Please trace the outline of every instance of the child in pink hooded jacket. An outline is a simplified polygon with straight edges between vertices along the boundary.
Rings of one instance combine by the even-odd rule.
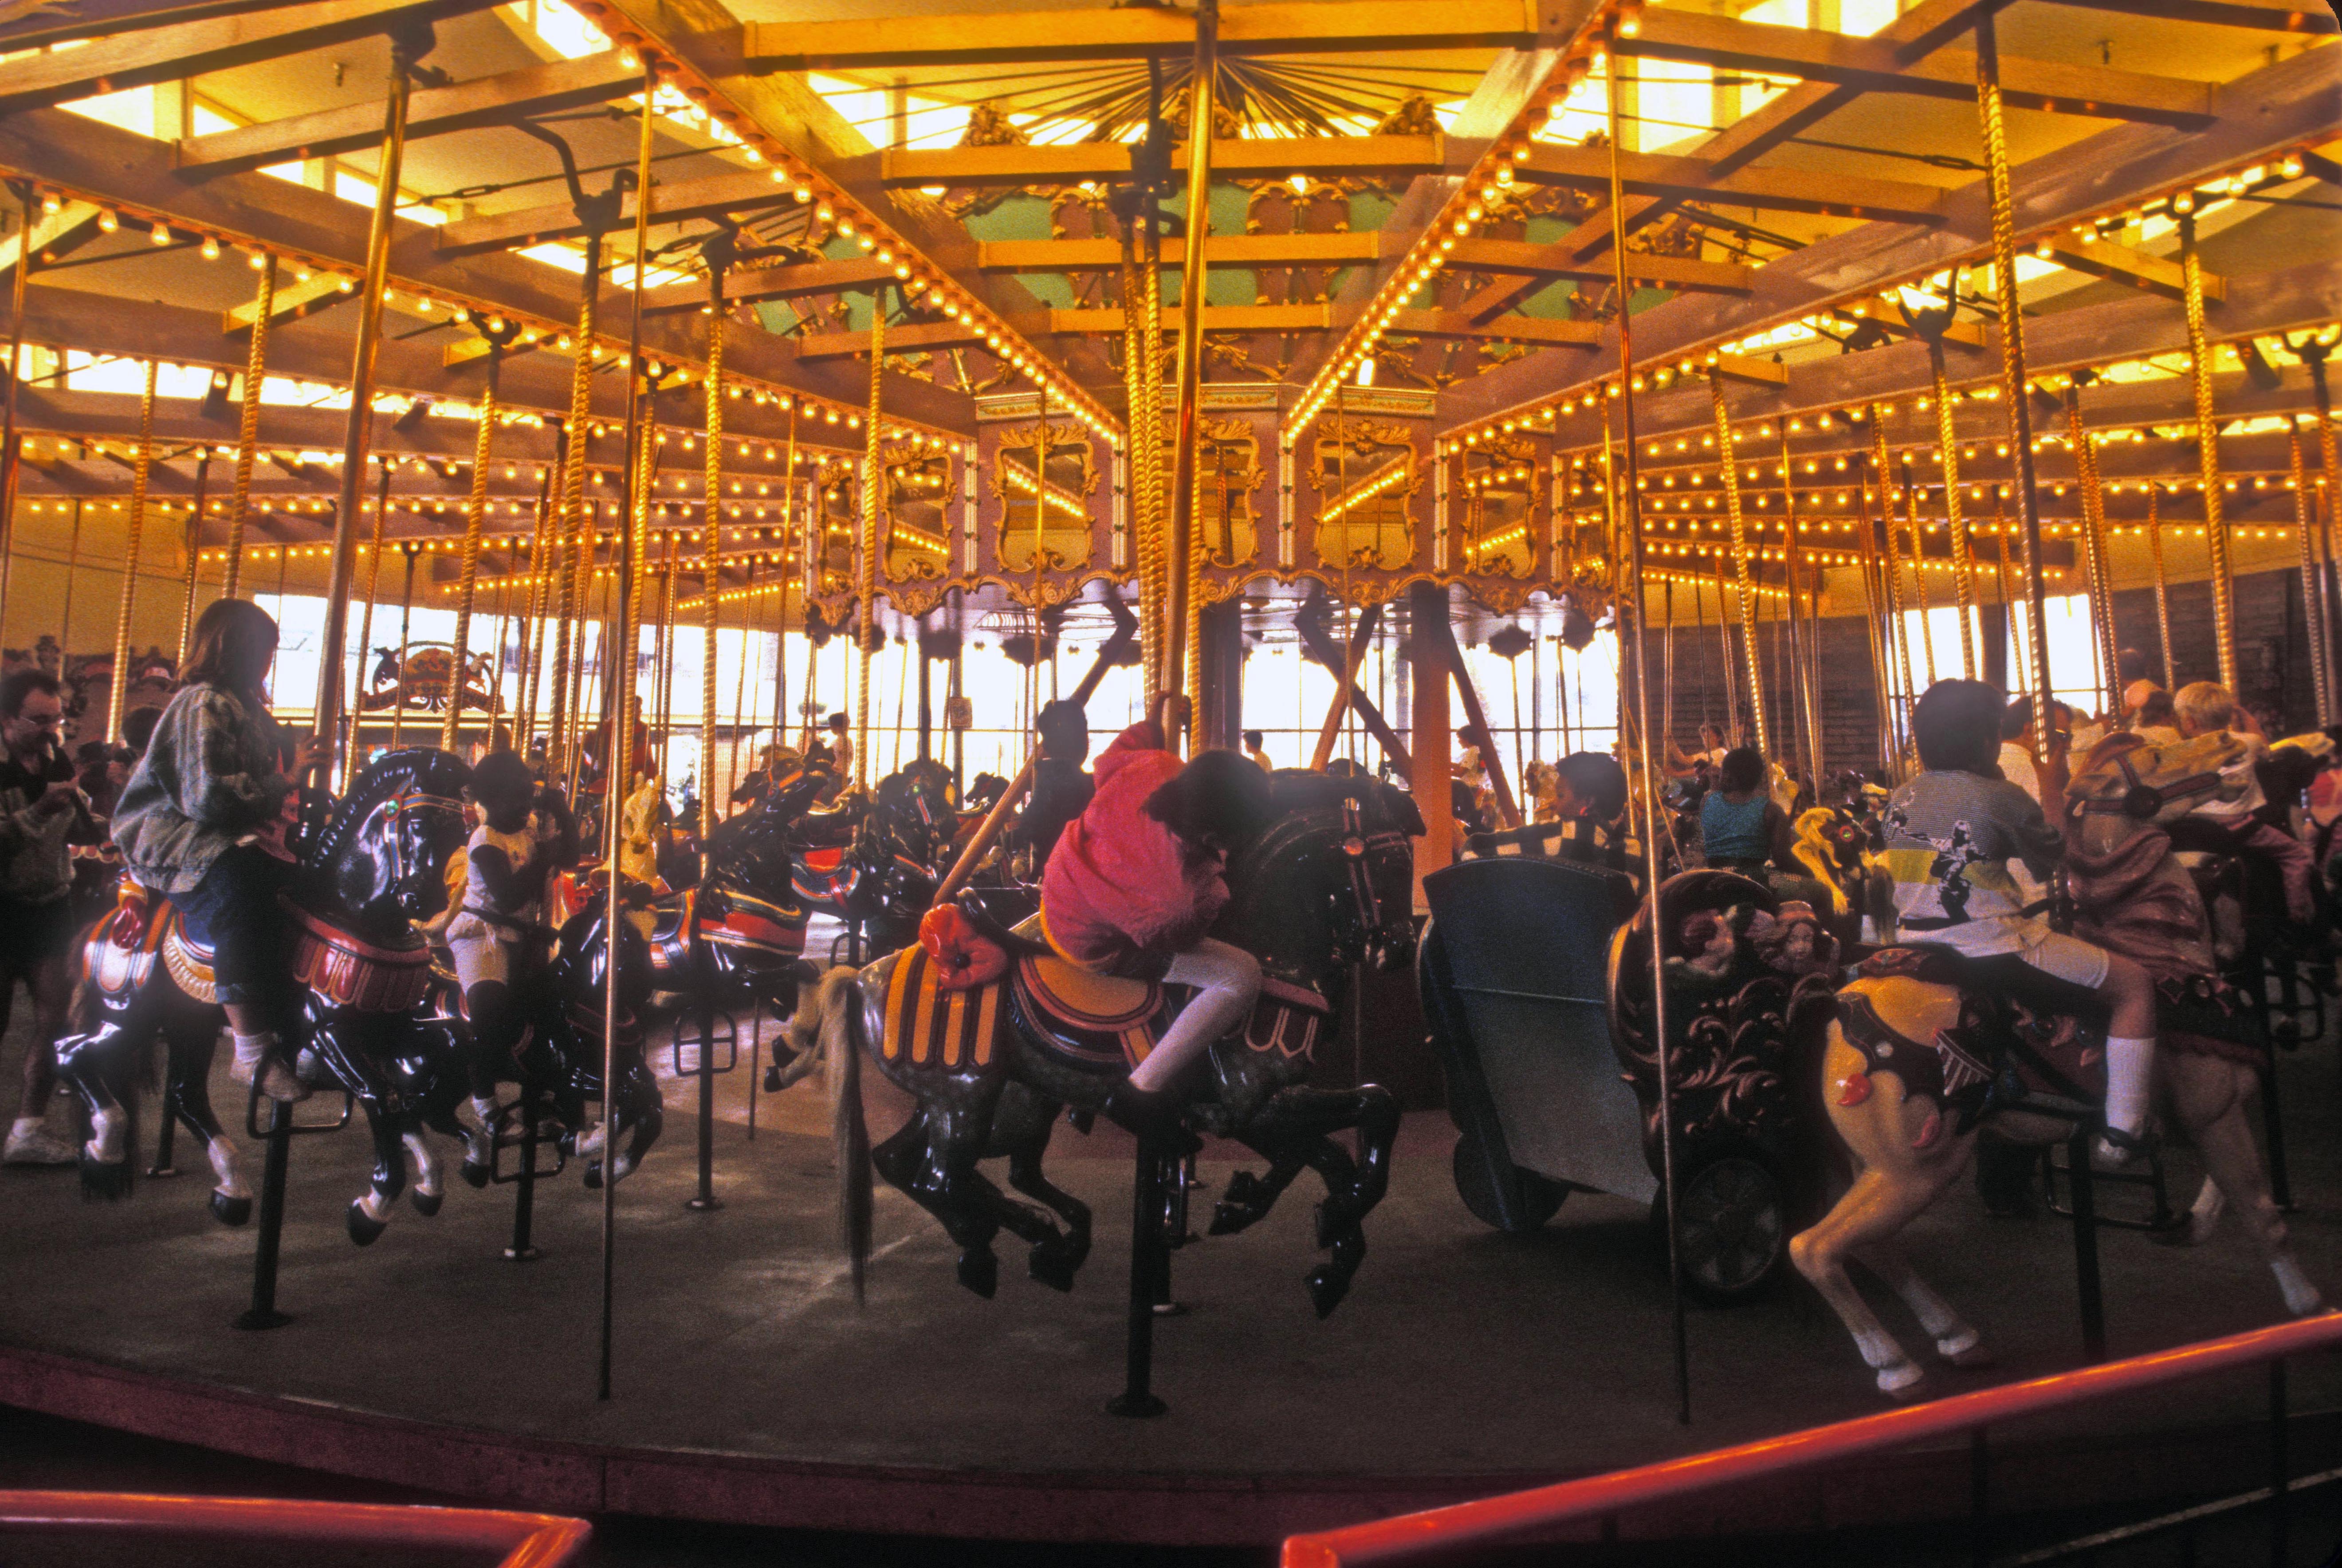
[[[1206,934],[1227,902],[1226,855],[1263,828],[1274,814],[1269,776],[1238,752],[1206,751],[1186,764],[1166,747],[1162,725],[1150,719],[1126,729],[1095,764],[1096,793],[1082,816],[1066,828],[1047,864],[1042,884],[1041,922],[1048,941],[1065,958],[1087,968],[1196,987],[1199,991],[1105,1107],[1111,1119],[1136,1131],[1166,1132],[1178,1124],[1180,1101],[1172,1087],[1184,1070],[1248,1015],[1259,994],[1260,970],[1253,954]]]

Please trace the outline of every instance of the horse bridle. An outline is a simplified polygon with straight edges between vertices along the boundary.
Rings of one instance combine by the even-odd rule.
[[[1406,835],[1394,831],[1367,834],[1356,801],[1346,798],[1342,805],[1340,846],[1343,865],[1362,937],[1376,932],[1377,904],[1373,888],[1370,870],[1372,851],[1396,844],[1404,847]]]
[[[2070,814],[2123,814],[2140,821],[2153,820],[2174,800],[2217,792],[2222,777],[2216,769],[2187,775],[2170,784],[2160,786],[2145,784],[2130,760],[2130,752],[2137,747],[2117,754],[2111,760],[2121,772],[2127,786],[2121,796],[2108,799],[2084,799],[2069,803]]]
[[[426,810],[445,811],[460,815],[463,804],[458,799],[410,789],[403,791],[392,799],[391,829],[388,834],[393,888],[403,886],[408,876],[403,826],[409,814]]]

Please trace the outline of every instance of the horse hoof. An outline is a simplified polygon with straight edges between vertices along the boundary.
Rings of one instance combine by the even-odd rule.
[[[92,1160],[85,1151],[79,1164],[79,1173],[82,1189],[85,1198],[117,1201],[129,1196],[133,1176],[129,1161],[125,1159],[106,1163]]]
[[[1310,1272],[1304,1281],[1317,1318],[1322,1321],[1329,1317],[1345,1298],[1350,1286],[1349,1278],[1331,1264],[1325,1264]]]
[[[781,1066],[776,1063],[767,1067],[764,1075],[763,1087],[764,1093],[776,1094],[782,1092],[784,1086],[781,1081]]]
[[[1211,1237],[1239,1233],[1261,1217],[1256,1212],[1231,1202],[1224,1200],[1215,1204],[1207,1233]]]
[[[583,1184],[588,1190],[599,1190],[603,1182],[601,1163],[597,1160],[587,1164],[584,1171]]]
[[[1929,1392],[1927,1375],[1923,1368],[1910,1362],[1899,1362],[1894,1365],[1877,1371],[1876,1382],[1881,1393],[1899,1403],[1912,1403],[1928,1397]]]
[[[959,1254],[956,1271],[959,1283],[983,1299],[991,1300],[996,1293],[998,1266],[996,1254],[988,1248],[966,1250]]]
[[[492,1176],[491,1169],[488,1165],[466,1161],[459,1167],[462,1179],[475,1190],[486,1188],[490,1183]]]
[[[348,1233],[353,1243],[361,1247],[368,1246],[377,1240],[387,1228],[386,1222],[376,1220],[368,1215],[359,1202],[354,1201],[348,1207],[346,1218]]]
[[[1067,1293],[1073,1289],[1077,1262],[1063,1243],[1046,1241],[1032,1247],[1028,1261],[1028,1272],[1031,1278],[1052,1289]]]
[[[420,1189],[410,1189],[409,1197],[412,1205],[417,1213],[425,1218],[434,1217],[440,1212],[445,1197],[444,1192],[425,1193]]]
[[[1948,1365],[1967,1369],[1988,1368],[1997,1364],[1997,1357],[1977,1331],[1972,1328],[1950,1338],[1937,1340],[1936,1350],[1938,1360]]]
[[[232,1227],[241,1226],[248,1222],[253,1212],[254,1201],[250,1196],[233,1197],[216,1191],[211,1195],[210,1205],[215,1217],[225,1225]]]

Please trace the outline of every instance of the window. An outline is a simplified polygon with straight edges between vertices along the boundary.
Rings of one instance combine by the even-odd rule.
[[[2053,698],[2070,704],[2078,713],[2097,713],[2101,705],[2102,654],[2095,634],[2088,595],[2077,594],[2048,596],[2045,601],[2045,620]],[[2011,688],[2030,692],[2036,688],[2029,636],[2031,605],[2021,599],[2011,606],[2008,670]]]

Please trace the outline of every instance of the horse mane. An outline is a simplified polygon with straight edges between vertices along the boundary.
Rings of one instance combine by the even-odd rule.
[[[1422,834],[1426,826],[1410,794],[1378,780],[1362,776],[1343,778],[1300,769],[1285,769],[1272,773],[1272,799],[1281,816],[1338,807],[1346,803],[1357,804],[1376,826],[1387,823],[1412,836]]]
[[[332,867],[348,849],[363,824],[384,801],[409,789],[456,799],[470,778],[470,768],[458,758],[435,747],[415,747],[388,754],[362,770],[305,857],[311,867]]]

